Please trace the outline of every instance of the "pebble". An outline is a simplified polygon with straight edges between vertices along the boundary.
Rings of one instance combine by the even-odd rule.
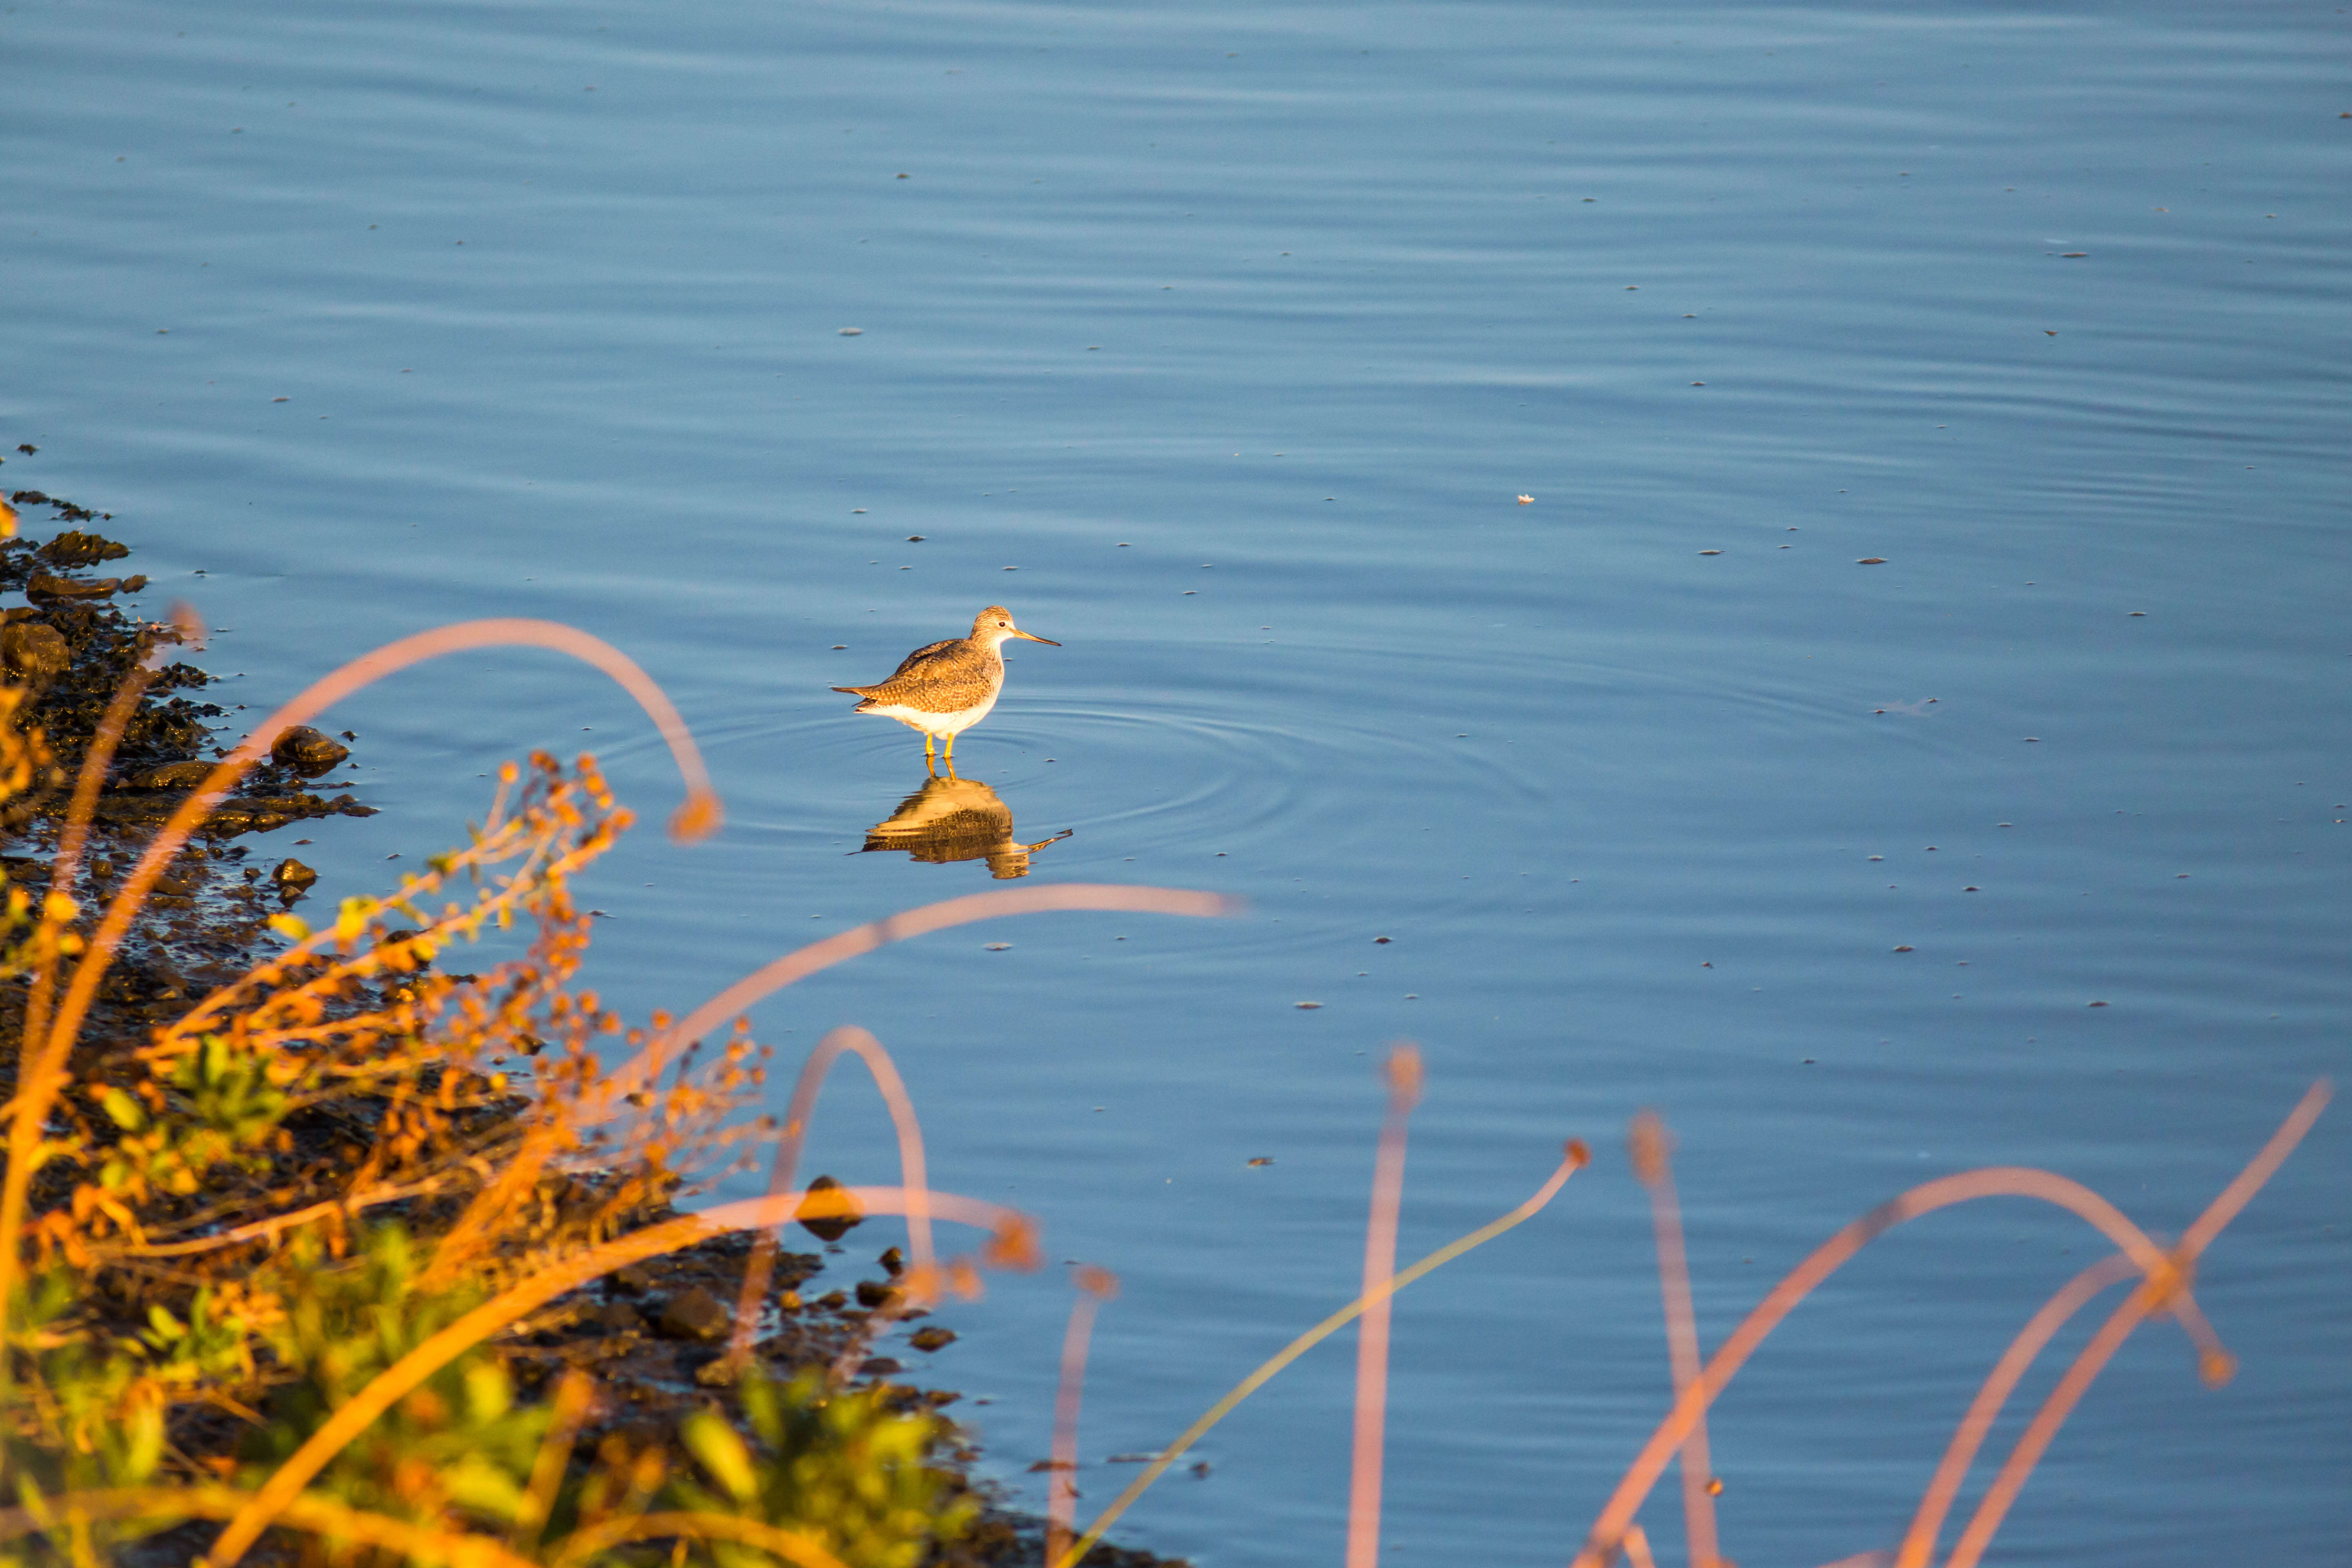
[[[293,726],[281,732],[271,744],[271,757],[307,774],[327,772],[349,757],[350,749],[311,726]]]
[[[851,1201],[846,1213],[819,1216],[803,1216],[797,1222],[811,1234],[824,1241],[836,1241],[850,1229],[862,1222],[863,1215]],[[812,1194],[839,1190],[843,1184],[831,1175],[819,1175],[811,1181],[807,1190]]]
[[[730,1310],[706,1289],[697,1286],[670,1298],[661,1308],[654,1325],[666,1338],[711,1342],[726,1335],[731,1324]]]
[[[62,635],[54,627],[41,622],[16,622],[0,629],[0,661],[16,674],[35,679],[52,679],[66,672],[71,665],[72,654]]]

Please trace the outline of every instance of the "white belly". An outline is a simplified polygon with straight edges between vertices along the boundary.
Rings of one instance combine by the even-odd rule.
[[[993,708],[997,698],[993,694],[984,701],[972,707],[948,712],[929,712],[900,705],[877,705],[862,709],[864,712],[893,719],[933,736],[951,736],[981,721]]]

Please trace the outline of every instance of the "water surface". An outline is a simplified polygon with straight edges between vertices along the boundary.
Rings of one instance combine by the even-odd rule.
[[[0,256],[8,311],[5,479],[109,510],[143,569],[213,618],[227,700],[267,705],[366,645],[469,615],[548,615],[610,637],[664,681],[705,740],[731,815],[720,843],[680,852],[646,830],[596,874],[599,987],[635,1012],[689,1005],[784,948],[912,903],[992,886],[990,861],[858,851],[924,780],[913,737],[834,696],[999,602],[1061,648],[1015,645],[1009,694],[958,759],[997,799],[1034,880],[1134,880],[1237,893],[1254,912],[1233,923],[1063,915],[960,930],[864,958],[761,1006],[758,1032],[792,1052],[845,1020],[878,1032],[919,1100],[941,1184],[1031,1207],[1055,1255],[1114,1268],[1082,1438],[1089,1506],[1260,1358],[1352,1292],[1384,1042],[1410,1035],[1428,1054],[1402,1244],[1412,1258],[1517,1202],[1577,1132],[1603,1154],[1541,1218],[1413,1289],[1398,1310],[1386,1539],[1394,1563],[1562,1558],[1664,1403],[1646,1208],[1619,1138],[1638,1106],[1670,1119],[1708,1342],[1831,1228],[1916,1180],[1987,1163],[2041,1163],[2100,1186],[2151,1230],[2182,1228],[2315,1077],[2346,1066],[2347,573],[2345,17],[2329,6],[1045,5],[215,4],[12,6]],[[2165,1326],[2131,1344],[2061,1438],[2003,1536],[2003,1560],[2332,1563],[2352,1550],[2352,1153],[2337,1113],[2211,1252],[2199,1293],[2244,1370],[2213,1393]],[[1892,1542],[1968,1394],[2013,1328],[2094,1250],[2074,1222],[2006,1203],[1936,1216],[1884,1243],[1791,1321],[1727,1399],[1715,1432],[1727,1550],[1745,1563],[1814,1563]],[[620,695],[548,655],[471,656],[352,700],[373,817],[320,837],[320,900],[383,884],[386,857],[450,843],[508,755],[592,746],[649,820],[676,798],[664,751]],[[1234,1568],[1338,1554],[1351,1357],[1343,1341],[1286,1373],[1135,1513],[1124,1539]],[[1066,1287],[1057,1269],[942,1315],[964,1335],[931,1375],[967,1392],[997,1473],[1034,1500]],[[814,1168],[890,1180],[886,1120],[848,1077],[825,1100]]]

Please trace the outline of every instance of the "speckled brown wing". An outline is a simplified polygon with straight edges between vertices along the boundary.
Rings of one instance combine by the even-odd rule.
[[[892,679],[904,675],[924,663],[936,658],[948,650],[963,647],[963,639],[945,639],[919,648],[909,654],[894,671]]]
[[[917,649],[905,658],[890,678],[884,682],[864,687],[835,687],[831,689],[845,693],[871,697],[881,692],[894,681],[923,663],[949,649],[961,646],[961,639],[946,639]]]

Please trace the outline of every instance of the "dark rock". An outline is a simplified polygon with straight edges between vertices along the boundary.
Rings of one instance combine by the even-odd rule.
[[[661,1335],[670,1339],[709,1342],[726,1336],[732,1321],[729,1310],[706,1289],[697,1286],[670,1298],[660,1310],[655,1324]]]
[[[583,1313],[583,1321],[592,1323],[609,1333],[624,1333],[638,1331],[643,1328],[643,1318],[637,1309],[627,1302],[606,1301]]]
[[[350,749],[310,726],[293,726],[280,733],[271,744],[272,759],[308,775],[325,773],[350,756]]]
[[[854,1200],[845,1194],[831,1200],[823,1200],[833,1213],[803,1216],[797,1223],[823,1241],[836,1241],[862,1221],[863,1215]],[[810,1182],[807,1191],[811,1194],[840,1192],[843,1184],[829,1175],[819,1175]]]
[[[57,535],[37,552],[43,559],[59,567],[80,567],[125,557],[130,553],[129,547],[93,533],[69,530]]]
[[[318,872],[294,858],[289,858],[278,864],[270,874],[270,880],[277,889],[290,895],[298,895],[308,890],[318,880]]]
[[[900,1373],[903,1369],[902,1364],[894,1359],[884,1356],[869,1357],[860,1363],[859,1372],[861,1375],[877,1376],[887,1376]]]
[[[202,784],[211,772],[214,764],[198,759],[144,770],[125,780],[120,787],[142,790],[166,789],[192,789]]]
[[[855,1288],[856,1299],[862,1307],[871,1309],[882,1307],[898,1294],[895,1287],[880,1281],[858,1281]]]
[[[122,585],[120,579],[109,578],[85,581],[62,577],[37,571],[31,574],[24,592],[36,605],[48,605],[104,598],[115,594]]]
[[[941,1327],[933,1326],[921,1329],[909,1336],[908,1342],[914,1349],[926,1352],[936,1352],[955,1342],[958,1336],[954,1331]]]
[[[71,667],[72,653],[62,635],[54,627],[41,622],[27,621],[12,624],[0,630],[0,660],[11,670],[28,679],[50,679],[63,674]]]
[[[328,801],[310,793],[286,796],[239,796],[219,802],[206,820],[205,832],[216,837],[233,837],[248,832],[269,832],[293,822],[334,816],[364,816],[375,815],[375,809],[359,805],[346,794]],[[97,820],[110,824],[145,824],[167,822],[186,798],[185,792],[158,790],[113,794],[101,797],[95,814]]]
[[[653,1275],[645,1268],[638,1265],[627,1265],[614,1271],[610,1277],[612,1284],[618,1289],[633,1293],[641,1294],[650,1289],[654,1283]]]
[[[893,1246],[880,1255],[877,1261],[891,1278],[895,1279],[903,1272],[905,1265],[904,1254],[900,1247]]]

